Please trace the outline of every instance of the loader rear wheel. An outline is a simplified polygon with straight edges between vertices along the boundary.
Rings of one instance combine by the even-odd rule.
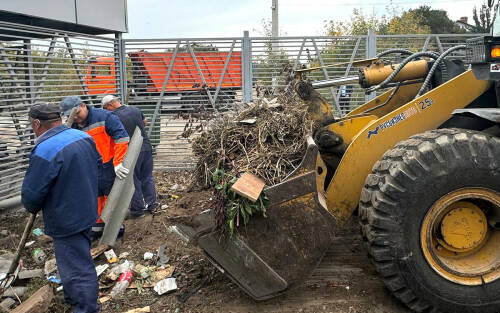
[[[479,132],[455,129],[440,129],[419,134],[397,144],[395,148],[385,153],[382,159],[376,163],[371,174],[367,178],[361,196],[359,210],[363,236],[367,240],[368,251],[377,270],[382,276],[387,287],[393,294],[415,312],[500,312],[500,227],[500,165],[500,139]]]

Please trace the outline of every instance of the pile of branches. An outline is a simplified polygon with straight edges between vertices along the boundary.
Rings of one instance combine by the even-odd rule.
[[[231,235],[242,225],[247,225],[251,217],[257,214],[266,217],[267,198],[263,192],[255,203],[235,193],[231,188],[243,172],[249,172],[263,179],[268,186],[280,183],[300,165],[307,148],[307,138],[316,126],[308,118],[307,105],[297,98],[294,88],[296,78],[290,65],[282,70],[286,87],[278,91],[279,95],[271,100],[268,99],[277,92],[270,87],[257,82],[257,93],[259,97],[256,101],[230,114],[225,114],[209,121],[201,135],[192,139],[192,149],[198,161],[193,177],[193,184],[213,188],[214,195],[209,203],[209,208],[215,213],[216,227],[224,233]]]
[[[192,147],[194,153],[199,160],[193,177],[198,183],[203,182],[206,188],[214,184],[210,178],[216,169],[222,168],[236,176],[243,172],[250,172],[262,178],[267,185],[272,185],[280,182],[299,165],[305,153],[307,136],[311,133],[312,124],[307,119],[307,107],[299,101],[295,100],[293,96],[282,95],[270,101],[263,99],[251,104],[243,110],[233,115],[226,115],[215,120],[209,125],[209,129],[193,140]]]

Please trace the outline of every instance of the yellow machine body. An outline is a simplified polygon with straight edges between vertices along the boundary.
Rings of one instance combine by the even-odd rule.
[[[409,65],[415,73],[399,78],[408,81],[383,93],[341,118],[335,118],[330,105],[307,81],[301,80],[294,86],[297,93],[308,106],[309,119],[313,121],[313,137],[308,139],[306,153],[300,165],[281,183],[266,187],[263,192],[268,201],[267,217],[254,216],[251,223],[241,233],[231,238],[222,238],[214,231],[213,218],[208,211],[199,215],[198,221],[190,226],[182,226],[183,232],[203,249],[210,261],[224,272],[246,292],[256,300],[264,300],[276,296],[298,284],[318,265],[325,253],[331,246],[335,231],[346,223],[358,206],[363,187],[376,162],[399,142],[417,134],[436,129],[452,117],[453,110],[464,108],[472,103],[490,88],[491,82],[477,80],[471,71],[467,71],[415,98],[423,84],[414,78],[423,78],[428,70],[426,61],[416,61]],[[442,242],[458,252],[471,253],[481,248],[480,253],[469,258],[484,265],[495,264],[497,259],[490,252],[494,244],[484,232],[486,220],[475,206],[462,203],[460,207],[448,207],[441,232],[444,236]],[[434,269],[447,275],[446,270],[442,270],[438,261],[443,260],[448,268],[464,269],[464,264],[446,255],[439,255],[439,260],[432,265]],[[453,225],[471,225],[465,236],[457,235]],[[370,83],[381,82],[384,75],[388,76],[388,68],[381,66],[378,70],[384,72],[380,77],[370,76]],[[432,245],[434,238],[424,232],[422,237]],[[434,229],[434,219],[429,218],[429,229]],[[491,277],[500,276],[500,270],[491,273]],[[450,280],[465,283],[453,276]],[[376,66],[372,65],[369,72],[374,73]],[[477,284],[475,279],[469,284]],[[478,274],[472,270],[471,275]]]
[[[357,206],[365,180],[377,160],[381,159],[382,155],[398,142],[411,136],[428,130],[435,129],[451,117],[453,110],[465,107],[489,88],[490,82],[477,80],[471,71],[467,71],[444,84],[413,100],[408,102],[418,91],[420,84],[404,86],[397,91],[387,105],[371,112],[369,116],[355,116],[361,112],[370,109],[387,100],[392,91],[388,91],[353,111],[342,121],[329,125],[330,129],[347,139],[349,145],[326,190],[327,209],[334,217],[338,225],[343,225],[350,217]],[[352,132],[359,130],[356,134]]]

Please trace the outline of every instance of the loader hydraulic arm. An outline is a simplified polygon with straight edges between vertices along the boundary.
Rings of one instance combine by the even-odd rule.
[[[392,65],[384,65],[382,61],[374,61],[370,67],[363,68],[359,72],[359,83],[364,89],[381,83],[395,71],[399,66],[399,64]],[[429,70],[429,62],[425,60],[419,60],[417,61],[409,62],[395,77],[391,82],[399,82],[418,79],[421,78],[425,78]]]
[[[358,75],[336,78],[312,82],[311,86],[315,89],[334,87],[351,84],[359,84],[361,87],[366,88],[380,84],[382,82],[392,74],[401,64],[393,64],[385,65],[381,60],[377,59],[370,64],[372,65],[360,69]],[[393,83],[416,80],[425,78],[431,67],[433,61],[420,60],[410,62],[404,66],[392,80]],[[303,72],[298,72],[299,74]]]
[[[299,80],[295,85],[295,89],[300,98],[308,105],[309,120],[318,121],[320,125],[324,125],[335,120],[333,114],[330,103],[318,92],[315,89],[331,87],[336,87],[349,84],[358,83],[361,87],[366,88],[380,84],[394,72],[399,66],[398,64],[385,65],[380,59],[376,59],[368,66],[359,70],[359,75],[330,79],[309,83],[302,74],[302,72],[297,73]],[[395,83],[408,81],[413,82],[421,82],[417,80],[425,78],[430,68],[429,61],[423,60],[418,60],[407,63],[391,81]]]

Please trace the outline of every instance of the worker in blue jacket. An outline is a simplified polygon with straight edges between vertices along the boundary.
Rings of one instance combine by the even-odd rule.
[[[129,174],[129,169],[125,168],[122,163],[128,147],[129,137],[120,120],[116,115],[111,112],[99,108],[95,108],[83,102],[82,99],[76,96],[71,96],[63,99],[60,104],[61,109],[64,115],[68,116],[74,107],[78,108],[72,128],[84,131],[92,137],[96,143],[96,147],[103,160],[103,173],[98,196],[98,218],[95,225],[92,228],[92,238],[96,239],[102,235],[105,226],[104,222],[100,217],[112,188],[115,178],[123,179]],[[124,230],[123,224],[119,236],[123,236]]]
[[[29,212],[34,213],[42,210],[45,229],[45,233],[53,238],[54,250],[59,273],[64,289],[65,301],[75,307],[74,313],[94,313],[100,311],[97,303],[98,291],[98,283],[94,263],[90,253],[90,231],[97,218],[97,201],[99,177],[102,170],[102,159],[96,148],[94,140],[84,132],[69,128],[62,124],[59,106],[55,104],[42,103],[33,105],[29,112],[29,121],[36,136],[35,145],[30,156],[29,165],[23,182],[21,196],[23,205]]]

